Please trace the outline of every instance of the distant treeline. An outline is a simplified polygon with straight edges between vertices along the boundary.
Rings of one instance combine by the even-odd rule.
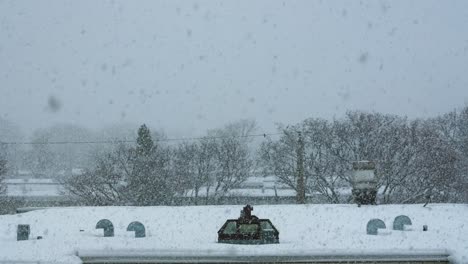
[[[28,161],[26,168],[39,174],[50,174],[59,170],[70,172],[72,168],[83,167],[83,172],[77,176],[67,172],[60,178],[69,193],[89,205],[170,205],[176,203],[177,197],[192,196],[194,204],[203,204],[208,201],[206,197],[208,192],[212,199],[222,199],[231,189],[238,188],[249,176],[276,175],[279,182],[297,190],[297,153],[300,136],[304,145],[304,171],[307,193],[317,195],[330,203],[351,203],[349,195],[342,195],[343,191],[351,188],[351,167],[353,161],[372,160],[376,162],[380,203],[468,202],[468,107],[436,117],[424,119],[411,119],[406,117],[372,112],[352,111],[346,113],[344,117],[331,120],[316,118],[307,119],[297,124],[279,125],[273,136],[265,134],[260,144],[253,144],[253,139],[258,133],[255,121],[243,120],[229,124],[222,128],[208,131],[204,137],[169,144],[158,140],[165,137],[159,133],[152,133],[146,125],[142,125],[136,134],[136,142],[122,142],[98,148],[80,144],[81,148],[74,148],[44,144],[32,145],[24,154]],[[2,146],[3,158],[8,164],[2,163],[5,171],[12,156],[11,146]],[[35,140],[50,140],[44,132]]]

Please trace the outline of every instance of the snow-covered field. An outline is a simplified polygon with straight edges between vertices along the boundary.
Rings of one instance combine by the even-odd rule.
[[[272,245],[230,245],[217,243],[217,232],[227,218],[237,218],[242,206],[144,207],[82,207],[58,208],[35,211],[23,214],[0,216],[0,262],[18,262],[82,263],[77,254],[114,255],[137,254],[147,252],[164,255],[237,255],[237,256],[339,254],[396,254],[418,252],[446,252],[453,263],[468,263],[468,205],[438,204],[431,204],[426,207],[419,205],[383,205],[358,207],[354,205],[283,205],[255,206],[253,213],[261,218],[269,218],[280,232],[280,244]],[[388,227],[376,236],[366,234],[366,223],[373,218],[382,219]],[[394,218],[403,214],[409,216],[413,224],[408,231],[391,231]],[[16,229],[18,224],[29,224],[31,228],[31,238],[42,236],[42,240],[16,241]],[[102,230],[95,230],[96,223],[103,218],[111,220],[115,228],[115,237],[102,237]],[[134,238],[133,232],[125,231],[131,221],[139,221],[145,225],[147,238]],[[423,225],[428,225],[428,231],[422,232]]]

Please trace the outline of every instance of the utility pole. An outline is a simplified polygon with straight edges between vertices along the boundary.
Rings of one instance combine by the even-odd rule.
[[[299,130],[298,134],[298,138],[297,157],[297,203],[300,204],[305,204],[305,188],[304,167],[304,141],[303,141],[301,132]]]

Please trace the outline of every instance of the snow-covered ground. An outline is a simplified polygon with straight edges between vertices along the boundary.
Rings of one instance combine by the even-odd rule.
[[[60,263],[82,263],[77,254],[95,254],[107,255],[151,252],[155,254],[170,255],[206,255],[221,254],[242,256],[269,255],[340,254],[384,254],[422,252],[447,252],[453,263],[468,263],[468,205],[438,204],[431,204],[426,207],[419,205],[383,205],[358,207],[354,205],[276,205],[254,206],[253,214],[261,218],[269,218],[280,232],[280,244],[270,245],[230,245],[217,243],[217,232],[227,219],[237,218],[242,206],[144,207],[81,207],[57,208],[35,211],[23,214],[0,216],[0,262],[10,263],[14,261],[22,261]],[[16,229],[18,224],[30,224],[32,237],[43,236],[42,240],[16,241]],[[403,214],[409,216],[413,223],[409,231],[391,231],[394,218]],[[373,218],[382,219],[388,227],[376,236],[366,234],[366,223]],[[102,237],[102,230],[95,230],[96,223],[103,218],[111,220],[115,228],[115,237]],[[134,238],[133,233],[125,231],[131,221],[139,221],[145,225],[147,238]],[[422,232],[423,225],[428,225],[428,231]]]

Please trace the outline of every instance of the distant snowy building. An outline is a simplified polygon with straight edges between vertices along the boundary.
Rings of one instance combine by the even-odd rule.
[[[9,204],[11,207],[6,211],[13,212],[20,207],[42,207],[65,206],[75,205],[76,203],[70,196],[65,195],[63,187],[60,183],[53,179],[18,179],[5,179],[6,191],[5,195],[11,200]]]
[[[21,197],[27,199],[41,198],[48,197],[59,197],[63,196],[63,188],[60,183],[53,179],[25,179],[22,178],[18,179],[6,179],[5,182],[7,189],[6,195],[12,197]]]
[[[296,191],[288,186],[278,181],[277,177],[273,176],[268,176],[264,177],[250,177],[237,188],[230,189],[226,192],[216,192],[214,187],[209,188],[201,186],[196,199],[194,190],[189,190],[183,195],[176,198],[175,203],[179,205],[202,204],[246,204],[250,203],[255,204],[292,204],[296,203]],[[6,195],[18,202],[16,207],[47,207],[60,206],[78,205],[83,204],[75,198],[67,195],[64,187],[57,179],[30,179],[20,178],[18,179],[6,179],[7,190]],[[309,203],[328,203],[322,194],[318,193],[308,193],[307,196]],[[351,196],[351,189],[346,187],[341,187],[336,190],[340,195],[347,196]],[[81,172],[77,170],[76,173]]]

